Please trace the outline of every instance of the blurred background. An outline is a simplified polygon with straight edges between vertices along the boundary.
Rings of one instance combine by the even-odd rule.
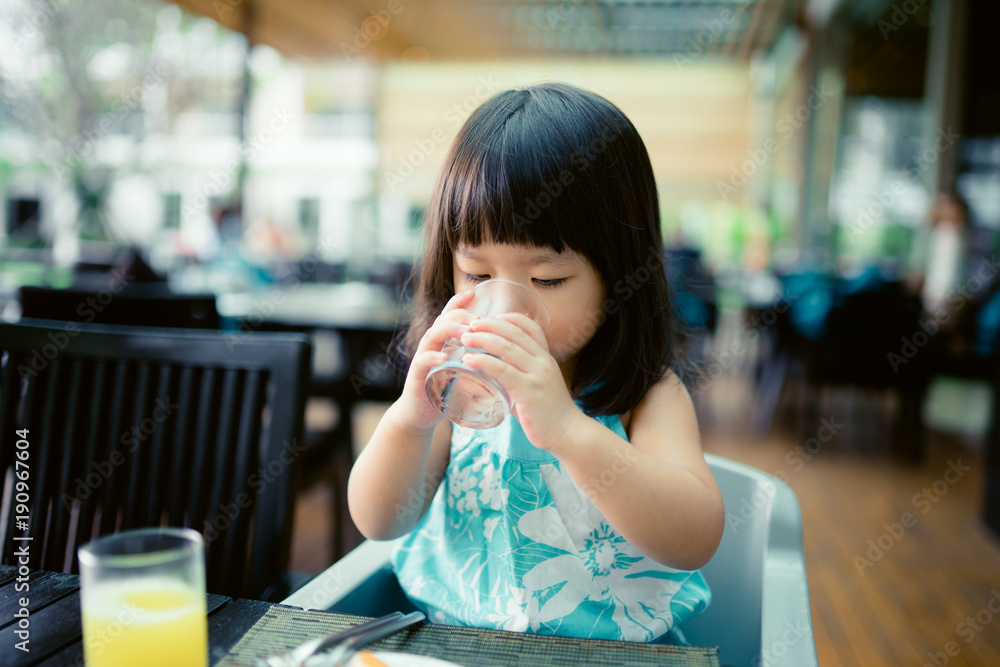
[[[358,540],[340,496],[349,463],[398,386],[400,366],[388,343],[406,317],[408,283],[430,190],[457,129],[478,105],[499,90],[555,79],[606,95],[631,118],[646,143],[657,178],[666,254],[678,311],[695,334],[690,351],[698,366],[685,378],[700,414],[706,450],[751,463],[789,482],[802,503],[817,647],[822,665],[1000,664],[1000,630],[989,602],[1000,599],[1000,64],[992,49],[1000,8],[989,0],[238,0],[0,0],[0,316],[7,321],[30,317],[218,328],[230,331],[301,330],[314,335],[313,376],[306,425],[321,464],[301,474],[292,567],[318,573]],[[146,300],[192,297],[169,323],[100,307],[102,293]],[[74,294],[73,311],[59,315],[58,295]],[[917,521],[900,535],[894,527],[908,511]],[[90,292],[99,305],[75,307]]]

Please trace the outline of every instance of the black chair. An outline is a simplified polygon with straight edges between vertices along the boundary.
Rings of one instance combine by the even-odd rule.
[[[760,375],[759,393],[763,398],[752,422],[755,433],[762,434],[769,430],[783,386],[793,374],[802,382],[805,391],[800,394],[805,403],[802,421],[806,438],[818,422],[820,389],[825,386],[849,387],[869,391],[893,391],[899,398],[899,408],[894,418],[896,452],[915,461],[920,457],[924,435],[919,414],[927,384],[923,363],[892,366],[886,355],[899,348],[901,338],[911,336],[918,331],[919,303],[899,283],[879,280],[858,290],[847,280],[830,281],[827,285],[818,279],[816,285],[792,296],[790,306],[772,310],[773,348]],[[812,320],[797,316],[801,307],[816,317]],[[803,329],[803,322],[817,324],[822,314],[822,326]]]
[[[158,327],[218,329],[221,323],[214,294],[175,294],[168,289],[165,283],[136,283],[120,284],[108,278],[103,289],[74,287],[65,289],[25,286],[20,288],[21,315],[25,318],[72,321],[84,323]]]
[[[293,476],[300,452],[311,343],[303,335],[216,332],[105,326],[46,321],[0,324],[0,479],[5,479],[0,506],[12,508],[0,520],[2,563],[16,564],[15,547],[30,544],[30,567],[75,573],[77,548],[97,536],[138,527],[165,525],[193,527],[205,536],[208,592],[260,599],[281,599],[287,592],[282,580],[289,561],[293,508]],[[13,536],[22,533],[17,505],[22,501],[13,471],[28,470],[27,521],[31,542],[14,541]],[[28,468],[16,467],[22,452],[26,452]]]

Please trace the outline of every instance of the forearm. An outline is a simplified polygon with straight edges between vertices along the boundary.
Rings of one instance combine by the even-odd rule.
[[[388,410],[376,428],[369,442],[352,467],[348,484],[348,503],[351,516],[361,533],[371,539],[391,539],[404,534],[413,528],[421,518],[440,481],[441,472],[430,470],[433,430],[410,430],[399,425],[399,420],[393,418],[395,403]]]
[[[717,491],[686,469],[645,453],[596,421],[584,416],[574,434],[573,441],[557,455],[565,469],[617,531],[645,555],[671,567],[688,570],[700,568],[714,553],[721,535],[723,513]]]

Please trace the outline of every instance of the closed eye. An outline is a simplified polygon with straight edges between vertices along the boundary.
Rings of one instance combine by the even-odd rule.
[[[474,282],[480,282],[485,281],[490,279],[489,274],[482,274],[476,275],[467,273],[463,273],[467,281]]]
[[[548,288],[555,287],[562,284],[566,282],[567,278],[559,278],[557,279],[533,279],[533,283],[539,287]]]

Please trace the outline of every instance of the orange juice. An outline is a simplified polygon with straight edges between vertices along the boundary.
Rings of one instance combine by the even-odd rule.
[[[207,665],[207,623],[205,597],[188,586],[166,579],[138,579],[125,582],[101,583],[97,589],[84,594],[82,610],[85,660],[87,667],[124,667],[161,665],[203,667]]]

